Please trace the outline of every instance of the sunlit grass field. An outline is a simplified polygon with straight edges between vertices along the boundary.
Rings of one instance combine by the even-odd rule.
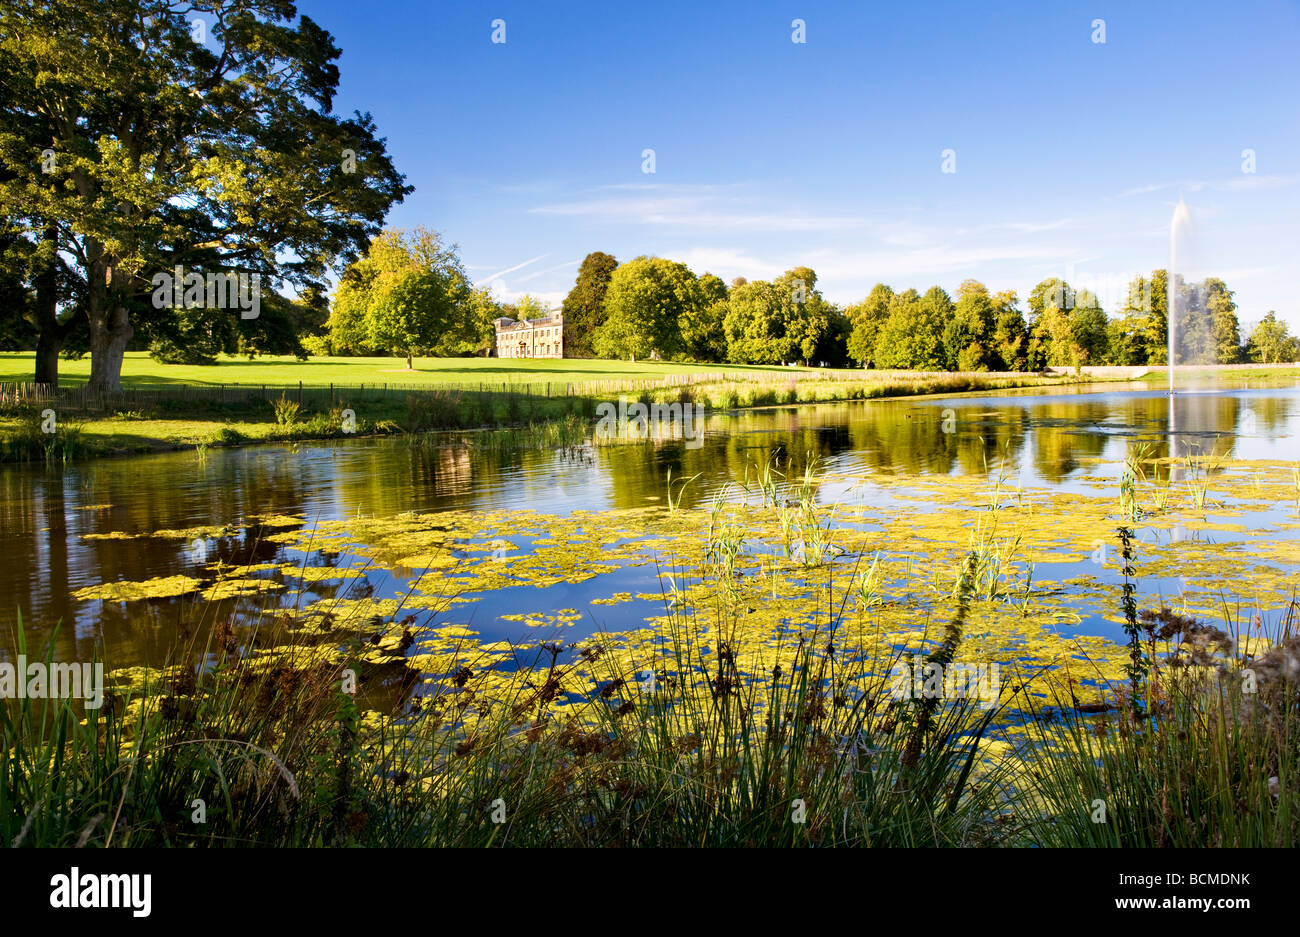
[[[700,364],[572,359],[416,358],[414,370],[406,370],[404,359],[392,357],[318,357],[303,361],[290,356],[265,356],[252,359],[223,355],[216,366],[168,365],[156,362],[145,352],[129,352],[125,357],[121,378],[124,386],[249,384],[253,385],[322,387],[333,384],[385,384],[396,385],[461,384],[478,381],[486,384],[568,382],[656,378],[663,376],[725,371],[788,373],[792,371],[811,373],[820,369],[754,365]],[[35,356],[29,352],[1,352],[0,357],[0,382],[32,381]],[[60,360],[60,384],[76,385],[86,383],[90,372],[90,357],[75,361]]]

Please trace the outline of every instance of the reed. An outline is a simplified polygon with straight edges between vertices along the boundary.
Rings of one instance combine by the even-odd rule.
[[[887,691],[888,660],[841,661],[834,654],[841,619],[828,593],[828,614],[782,658],[786,665],[752,671],[740,661],[753,659],[722,614],[701,621],[699,609],[671,603],[663,654],[631,661],[599,637],[577,648],[547,642],[517,649],[513,664],[531,676],[502,685],[492,667],[470,655],[409,704],[387,714],[366,712],[342,689],[370,643],[360,633],[347,662],[326,663],[308,649],[271,659],[257,652],[277,635],[241,635],[216,626],[173,665],[123,689],[101,710],[76,711],[69,702],[5,704],[0,723],[10,760],[0,785],[0,836],[13,846],[168,846],[189,845],[554,846],[962,846],[991,840],[1001,781],[995,771],[970,784],[986,716],[970,700],[935,703],[920,730]],[[899,796],[895,781],[906,772],[907,796]],[[205,823],[193,822],[202,803]]]
[[[1145,848],[1294,847],[1300,840],[1300,720],[1294,675],[1300,656],[1300,641],[1295,632],[1298,604],[1295,597],[1262,642],[1241,639],[1253,629],[1235,618],[1225,602],[1225,629],[1165,609],[1137,611],[1130,580],[1134,573],[1130,531],[1121,528],[1125,578],[1122,605],[1132,653],[1128,688],[1111,688],[1115,705],[1096,715],[1080,716],[1071,701],[1055,701],[1063,719],[1041,711],[1030,720],[1031,735],[1019,754],[1026,764],[1016,796],[1026,841],[1041,846]]]

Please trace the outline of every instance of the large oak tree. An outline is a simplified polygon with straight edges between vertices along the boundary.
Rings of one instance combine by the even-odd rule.
[[[52,233],[58,251],[73,260],[85,285],[84,307],[92,359],[90,385],[99,392],[119,389],[122,357],[135,331],[133,320],[177,315],[147,303],[150,276],[179,264],[192,271],[260,274],[263,292],[287,285],[318,288],[326,272],[355,257],[378,230],[389,207],[411,191],[396,172],[368,114],[342,118],[332,113],[339,52],[330,35],[286,0],[8,0],[0,5],[0,160],[0,214],[21,221],[34,242]]]

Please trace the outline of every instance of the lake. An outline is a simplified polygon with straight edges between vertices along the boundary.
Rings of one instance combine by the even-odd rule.
[[[567,640],[599,630],[642,628],[660,605],[662,561],[671,559],[674,539],[704,533],[710,505],[748,500],[739,486],[774,456],[788,470],[784,493],[811,462],[817,469],[816,501],[829,520],[847,532],[845,564],[865,555],[909,561],[884,582],[903,589],[903,570],[917,580],[917,564],[958,551],[975,511],[1029,497],[1071,516],[1070,498],[1088,499],[1100,519],[1114,502],[1126,456],[1140,446],[1153,469],[1152,499],[1162,483],[1178,490],[1208,477],[1209,501],[1198,510],[1154,510],[1133,525],[1155,551],[1186,544],[1225,550],[1247,543],[1251,564],[1276,571],[1275,592],[1259,601],[1263,612],[1281,607],[1297,538],[1295,504],[1286,502],[1285,461],[1299,457],[1300,382],[1234,380],[1184,390],[1172,400],[1161,390],[1112,385],[795,406],[706,415],[701,442],[676,439],[513,451],[458,442],[414,446],[396,437],[187,452],[94,461],[65,467],[0,465],[0,618],[4,625],[0,651],[12,656],[19,612],[31,646],[57,632],[56,658],[87,659],[98,652],[117,667],[163,662],[180,628],[217,614],[251,622],[268,604],[299,608],[329,600],[373,600],[409,594],[420,573],[393,560],[402,549],[365,550],[375,537],[352,536],[351,523],[427,514],[494,519],[450,548],[467,562],[494,555],[521,575],[462,580],[454,601],[424,604],[422,621],[465,626],[487,642],[536,638],[539,624],[563,629]],[[1109,640],[1120,634],[1108,602],[1095,591],[1121,581],[1105,544],[1113,542],[1113,518],[1021,558],[1027,596],[1045,580],[1058,586],[1086,574],[1097,582],[1043,590],[1074,634]],[[1205,563],[1223,564],[1223,553],[1190,557],[1184,574],[1172,555],[1155,562],[1140,587],[1153,602],[1186,593]],[[526,561],[567,538],[597,544],[606,515],[619,533],[592,552],[611,551],[608,569],[593,555],[550,561],[544,575]],[[75,596],[103,584],[192,581],[176,595],[125,601]],[[632,558],[640,524],[648,531],[667,513],[670,472],[677,516],[698,519],[652,536],[654,561]],[[241,568],[241,580],[268,579],[267,590],[240,588],[224,599],[210,592],[218,565]],[[968,512],[945,529],[925,517]],[[1008,584],[1019,575],[1009,555],[1002,571]],[[296,565],[316,568],[310,576],[291,572]],[[329,529],[318,545],[311,540],[317,528]]]

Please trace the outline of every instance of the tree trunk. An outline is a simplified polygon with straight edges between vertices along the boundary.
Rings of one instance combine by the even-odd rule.
[[[412,354],[408,349],[407,358],[407,370],[413,370],[413,358]]]
[[[52,250],[60,233],[52,225],[45,227],[43,238],[51,249],[48,262],[34,278],[36,290],[36,363],[35,382],[59,387],[59,354],[73,329],[75,317],[65,322],[59,322],[59,259]]]
[[[62,339],[51,335],[43,329],[39,334],[37,342],[34,379],[37,384],[46,384],[58,388],[58,370],[59,356],[62,345]]]
[[[58,294],[58,257],[51,256],[49,261],[35,278],[36,323],[38,331],[34,379],[36,383],[58,386],[58,357],[66,338],[72,327],[72,320],[61,324],[57,318]],[[52,228],[47,228],[44,235],[45,239],[52,242],[57,234]]]
[[[129,322],[128,309],[115,303],[111,309],[95,310],[93,300],[88,313],[90,331],[91,373],[88,386],[92,394],[118,393],[121,388],[121,370],[126,346],[133,334],[133,329]]]
[[[87,315],[90,334],[91,368],[88,390],[93,394],[118,393],[121,388],[121,369],[126,346],[133,334],[128,311],[108,289],[107,277],[113,266],[102,256],[89,266],[87,288]]]

